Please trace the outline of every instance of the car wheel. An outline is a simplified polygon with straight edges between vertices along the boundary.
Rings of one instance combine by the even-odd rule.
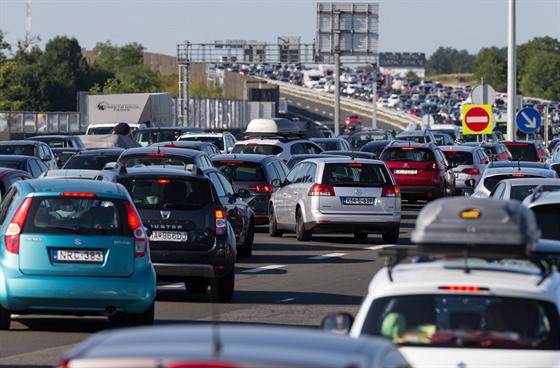
[[[296,216],[296,237],[298,241],[310,241],[312,236],[312,231],[310,230],[306,230],[301,211],[301,209],[298,209]]]
[[[395,229],[397,230],[391,230],[382,234],[382,238],[384,243],[395,244],[397,243],[399,236],[399,229]]]
[[[202,293],[206,292],[210,283],[210,280],[206,278],[200,277],[190,277],[192,278],[187,278],[185,281],[185,287],[188,293],[193,293],[193,294],[197,293]]]
[[[0,330],[9,330],[11,321],[11,313],[7,309],[0,305]]]
[[[254,223],[252,219],[251,219],[248,227],[245,242],[242,247],[238,247],[238,255],[241,257],[251,257],[252,255],[252,248],[254,240]]]
[[[235,271],[233,270],[225,276],[212,280],[211,287],[211,298],[212,302],[227,303],[231,301],[233,297],[235,281]]]
[[[360,242],[364,242],[366,241],[368,237],[368,233],[360,232],[355,232],[354,235],[355,240]]]
[[[153,325],[154,322],[155,308],[153,303],[150,308],[144,312],[140,314],[132,315],[133,319],[132,324],[137,326],[146,325]]]
[[[278,229],[276,220],[273,208],[274,207],[270,206],[269,211],[269,235],[272,237],[280,237],[283,235],[283,231]]]

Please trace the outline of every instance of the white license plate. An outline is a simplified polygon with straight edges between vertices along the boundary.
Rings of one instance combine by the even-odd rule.
[[[89,262],[100,263],[104,262],[104,255],[103,251],[99,250],[53,250],[53,260],[60,262]]]
[[[374,204],[375,198],[371,197],[343,197],[343,204],[348,205],[370,205]]]
[[[411,170],[395,169],[394,172],[396,174],[413,175],[417,174],[417,170]]]
[[[188,232],[170,231],[153,231],[150,237],[151,242],[152,241],[167,241],[182,242],[187,241],[188,236]]]

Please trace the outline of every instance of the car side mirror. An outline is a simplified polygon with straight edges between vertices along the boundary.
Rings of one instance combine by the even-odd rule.
[[[145,231],[147,236],[150,237],[152,234],[152,229],[150,225],[148,224],[143,224],[144,230]]]
[[[244,188],[240,188],[237,193],[239,198],[247,198],[251,196],[251,194],[249,190]]]
[[[465,181],[465,185],[470,188],[475,188],[476,184],[474,179],[469,179]]]
[[[321,330],[328,332],[340,334],[348,334],[352,325],[354,321],[353,316],[346,312],[339,312],[341,313],[330,314],[325,317],[321,322],[320,327]]]
[[[53,157],[47,154],[46,154],[42,156],[41,155],[41,160],[44,161],[50,161],[52,158]]]
[[[455,168],[459,166],[457,162],[452,162],[450,166],[451,168]]]
[[[280,179],[275,178],[277,179],[272,179],[270,183],[272,187],[278,188],[282,186],[283,184]]]

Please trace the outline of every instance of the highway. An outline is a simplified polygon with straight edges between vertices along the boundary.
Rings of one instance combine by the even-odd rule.
[[[236,291],[232,302],[228,304],[213,304],[209,302],[209,294],[191,295],[187,294],[182,284],[159,285],[156,306],[156,324],[189,323],[255,323],[288,325],[302,327],[318,328],[322,318],[329,313],[340,311],[356,312],[372,276],[384,265],[385,257],[379,253],[390,246],[382,242],[380,235],[370,235],[365,243],[356,243],[352,234],[314,235],[310,242],[298,242],[293,234],[286,233],[282,238],[270,238],[265,227],[258,227],[255,239],[253,257],[238,259],[236,270]],[[14,316],[10,331],[0,331],[0,366],[7,368],[33,367],[37,368],[52,367],[58,360],[60,354],[94,333],[106,329],[122,327],[113,325],[104,317],[34,316]],[[399,245],[410,245],[410,233],[422,204],[408,205],[404,202]]]

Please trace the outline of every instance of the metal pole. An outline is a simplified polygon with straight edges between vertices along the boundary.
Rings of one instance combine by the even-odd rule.
[[[335,99],[334,112],[334,131],[336,137],[340,134],[340,52],[335,51],[335,88],[334,95]]]
[[[508,115],[507,124],[507,130],[508,140],[512,141],[516,140],[515,128],[516,102],[517,89],[516,82],[516,51],[515,28],[515,0],[509,0],[508,45],[508,81],[507,92],[508,96],[507,117]]]
[[[372,127],[373,129],[377,128],[377,122],[376,113],[377,107],[376,103],[377,95],[377,65],[373,63],[373,72],[374,78],[372,88]]]

